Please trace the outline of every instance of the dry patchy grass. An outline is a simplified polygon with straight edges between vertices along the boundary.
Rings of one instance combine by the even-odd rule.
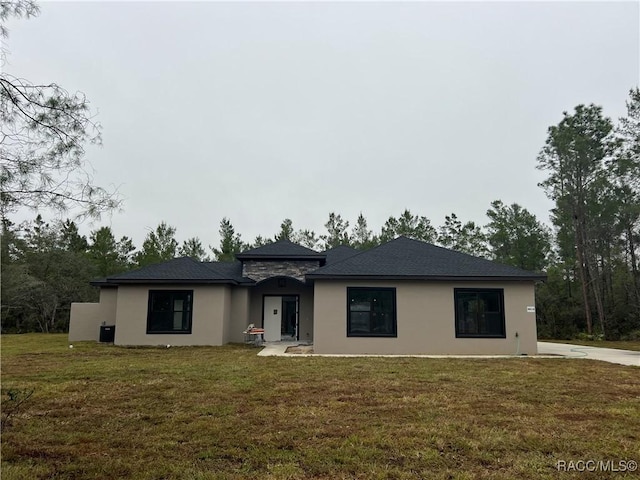
[[[257,349],[243,346],[176,348],[123,348],[82,342],[70,350],[63,335],[2,336],[2,388],[35,389],[34,396],[2,434],[2,479],[111,479],[122,478],[145,479],[417,479],[609,478],[603,473],[558,473],[555,467],[557,460],[640,460],[640,369],[587,360],[547,359],[471,359],[256,357]],[[631,474],[617,473],[614,478],[632,478]]]

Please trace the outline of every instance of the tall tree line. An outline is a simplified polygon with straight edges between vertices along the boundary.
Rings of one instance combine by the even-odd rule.
[[[413,214],[408,208],[398,216],[388,218],[377,233],[370,227],[363,213],[359,214],[353,226],[339,214],[331,211],[325,225],[325,232],[318,234],[306,229],[295,229],[290,219],[283,220],[278,231],[271,236],[257,236],[253,242],[244,242],[228,217],[221,220],[219,230],[220,244],[205,249],[200,238],[192,237],[179,244],[176,238],[176,229],[164,222],[149,232],[138,250],[127,236],[117,239],[109,226],[94,229],[87,238],[79,234],[76,224],[70,220],[48,224],[39,216],[33,221],[16,226],[5,219],[2,232],[2,331],[63,331],[67,328],[70,302],[96,301],[97,291],[89,286],[89,280],[114,274],[187,255],[201,261],[234,261],[236,253],[276,241],[287,240],[321,251],[343,245],[363,251],[402,235],[529,270],[548,272],[549,281],[538,286],[538,306],[539,330],[543,336],[570,337],[585,329],[580,297],[576,295],[580,279],[575,273],[577,266],[566,268],[570,261],[561,256],[561,245],[555,239],[561,238],[562,230],[557,227],[554,233],[525,208],[517,204],[507,205],[496,199],[487,210],[487,223],[482,226],[470,221],[462,221],[453,213],[446,216],[439,227],[434,227],[426,217]],[[614,339],[638,329],[639,323],[629,312],[632,298],[624,293],[633,283],[633,270],[625,277],[622,270],[616,272],[610,286],[614,296],[611,304],[616,312],[626,312],[623,318],[613,317],[609,322],[617,328],[608,335]]]
[[[88,237],[81,235],[76,224],[70,220],[47,223],[39,214],[34,220],[15,225],[5,217],[2,224],[2,272],[1,311],[2,331],[63,331],[67,329],[71,302],[96,302],[97,290],[89,286],[89,281],[183,256],[188,256],[200,261],[234,261],[237,253],[276,241],[287,240],[320,251],[344,245],[363,250],[371,248],[401,235],[438,244],[474,255],[481,255],[509,263],[512,259],[524,268],[543,270],[549,247],[545,227],[519,205],[504,206],[501,201],[495,201],[488,213],[491,219],[486,232],[472,222],[463,223],[453,214],[447,216],[438,230],[425,216],[414,215],[408,208],[397,217],[389,217],[377,234],[369,227],[364,214],[360,213],[353,226],[339,214],[331,212],[325,225],[326,232],[318,234],[309,229],[295,229],[290,219],[283,220],[278,231],[271,236],[257,236],[253,242],[244,242],[229,218],[222,218],[219,228],[220,244],[206,249],[199,238],[191,237],[180,244],[176,239],[176,228],[162,221],[148,233],[139,249],[128,236],[116,237],[110,227],[104,226],[91,231]],[[516,227],[520,217],[509,214],[513,210],[522,214],[536,227],[531,231]],[[489,246],[499,244],[494,256]],[[540,251],[537,257],[531,253],[534,247]],[[538,263],[532,262],[530,258],[538,258]]]
[[[578,105],[572,113],[565,112],[560,123],[549,128],[546,142],[538,158],[538,168],[546,173],[548,177],[540,184],[555,204],[550,216],[555,229],[555,262],[549,272],[550,281],[542,291],[542,301],[551,309],[541,320],[543,332],[556,336],[564,332],[558,330],[558,318],[568,315],[566,322],[577,331],[585,331],[587,335],[617,338],[631,334],[640,336],[640,282],[637,261],[640,225],[640,92],[637,88],[631,91],[627,103],[627,115],[616,124],[602,114],[602,108],[595,105]],[[563,308],[558,302],[565,303],[572,308]]]

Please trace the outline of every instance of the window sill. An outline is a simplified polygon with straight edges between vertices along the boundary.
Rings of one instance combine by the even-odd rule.
[[[153,335],[157,334],[162,335],[166,335],[170,334],[177,335],[187,335],[193,333],[190,331],[147,331],[146,334],[149,335]]]
[[[397,338],[397,334],[353,334],[347,333],[347,337],[357,337],[376,338]]]
[[[471,338],[476,339],[480,338],[491,339],[506,339],[506,335],[472,335],[460,334],[456,334],[456,338]]]

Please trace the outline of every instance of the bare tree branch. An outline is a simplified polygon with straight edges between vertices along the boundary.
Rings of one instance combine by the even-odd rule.
[[[85,144],[101,144],[101,126],[94,121],[95,116],[84,94],[80,92],[70,93],[54,83],[36,84],[2,71],[0,79],[0,212],[2,216],[21,207],[36,209],[49,208],[63,212],[73,209],[80,212],[77,216],[98,216],[103,212],[118,208],[122,203],[115,189],[107,190],[94,184],[91,165],[85,158]],[[0,1],[0,36],[7,37],[8,33],[4,23],[10,17],[26,18],[39,14],[38,6],[31,0]]]

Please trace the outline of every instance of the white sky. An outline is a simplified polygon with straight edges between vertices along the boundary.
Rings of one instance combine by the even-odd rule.
[[[534,168],[548,128],[579,103],[603,105],[605,115],[616,119],[624,114],[629,89],[639,85],[639,2],[544,2],[297,3],[44,2],[38,18],[10,22],[8,72],[35,82],[56,82],[70,91],[81,90],[87,95],[103,127],[103,147],[87,149],[97,184],[117,186],[124,199],[124,211],[81,226],[84,233],[100,225],[111,225],[116,236],[129,235],[139,248],[147,231],[163,220],[176,227],[179,241],[197,235],[204,244],[218,245],[219,220],[227,215],[246,241],[276,233],[283,218],[291,218],[295,228],[310,228],[320,234],[331,210],[353,223],[361,210],[374,230],[406,208],[429,218],[437,228],[452,211],[462,220],[484,223],[491,200],[520,204],[546,222],[551,204],[537,185],[544,176]]]

